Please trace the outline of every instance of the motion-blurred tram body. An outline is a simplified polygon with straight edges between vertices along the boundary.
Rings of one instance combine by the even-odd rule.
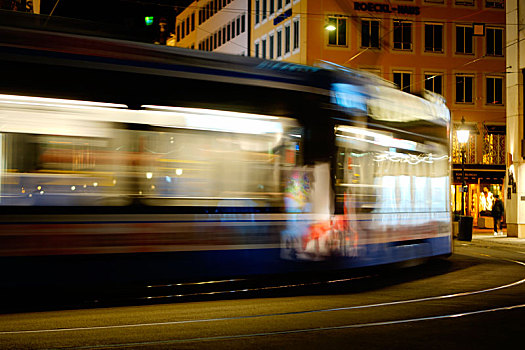
[[[3,285],[29,285],[45,283],[97,283],[181,280],[371,266],[451,254],[452,245],[449,188],[449,150],[450,114],[441,98],[428,92],[422,97],[407,94],[376,77],[327,63],[314,67],[111,40],[22,29],[0,28],[1,37],[0,132],[0,262],[7,274]]]

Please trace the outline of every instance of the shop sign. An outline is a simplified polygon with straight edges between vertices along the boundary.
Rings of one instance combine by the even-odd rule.
[[[420,8],[417,6],[400,5],[396,6],[395,5],[379,3],[365,2],[354,2],[354,10],[359,11],[363,11],[383,13],[391,13],[411,15],[420,15]]]

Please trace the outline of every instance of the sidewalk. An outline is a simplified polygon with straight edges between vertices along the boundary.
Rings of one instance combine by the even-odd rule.
[[[507,237],[507,232],[504,228],[502,236],[494,236],[493,229],[479,229],[474,226],[472,234],[472,242],[488,242],[496,244],[512,246],[517,246],[522,247],[525,251],[525,238]]]

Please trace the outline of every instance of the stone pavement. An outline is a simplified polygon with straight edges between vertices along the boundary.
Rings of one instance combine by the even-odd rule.
[[[506,229],[503,230],[503,236],[494,236],[492,229],[483,229],[473,228],[472,241],[481,243],[484,242],[489,242],[494,244],[503,245],[517,246],[521,247],[525,250],[525,238],[507,237],[506,233]]]

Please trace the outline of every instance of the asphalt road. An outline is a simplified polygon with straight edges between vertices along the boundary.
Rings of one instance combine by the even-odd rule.
[[[25,349],[55,348],[96,349],[132,348],[137,349],[335,349],[488,349],[518,347],[522,345],[525,316],[525,250],[523,245],[505,245],[476,240],[472,242],[455,242],[455,252],[450,258],[438,260],[419,266],[397,270],[375,271],[355,279],[279,290],[252,292],[246,297],[241,293],[233,293],[229,298],[209,296],[192,301],[181,301],[161,304],[4,314],[0,316],[0,348]]]

